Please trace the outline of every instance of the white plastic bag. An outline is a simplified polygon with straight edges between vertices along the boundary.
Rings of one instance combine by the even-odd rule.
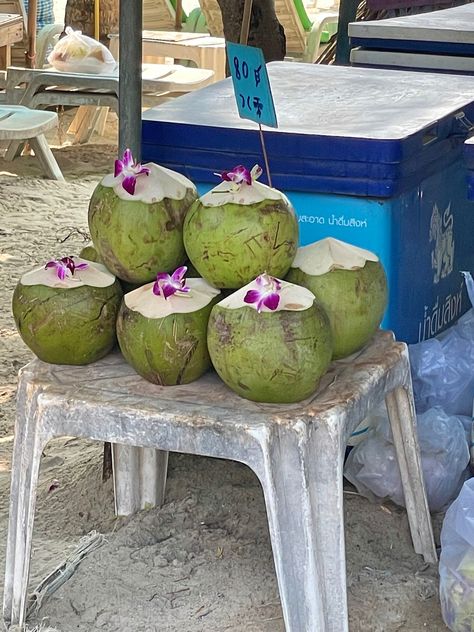
[[[466,469],[470,461],[469,447],[463,420],[455,416],[450,416],[437,406],[418,416],[417,426],[422,466],[430,511],[438,511],[447,506],[457,494],[466,477]],[[363,495],[376,502],[389,498],[398,505],[405,506],[405,501],[397,459],[389,422],[387,416],[380,416],[377,424],[368,434],[367,438],[352,450],[345,464],[344,475],[357,489]]]
[[[427,340],[409,347],[415,401],[417,412],[423,412],[434,406],[441,406],[446,413],[461,415],[472,415],[474,392],[474,308],[466,313],[456,324],[435,338]],[[474,306],[474,281],[469,273],[463,273],[471,302]]]
[[[474,478],[465,482],[459,495],[447,511],[441,531],[441,553],[439,566],[440,582],[440,596],[443,619],[452,632],[472,632],[474,628]]]
[[[66,36],[58,41],[48,57],[48,62],[56,69],[60,71],[67,72],[93,74],[101,74],[110,73],[115,70],[117,65],[111,53],[103,44],[92,38],[82,34],[82,31],[74,31],[71,27],[66,27]]]

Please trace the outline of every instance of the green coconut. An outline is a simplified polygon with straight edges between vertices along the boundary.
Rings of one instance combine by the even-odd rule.
[[[117,320],[117,336],[121,351],[128,363],[135,369],[137,373],[149,381],[161,385],[172,385],[185,384],[196,380],[209,369],[211,365],[206,340],[208,319],[214,302],[220,292],[200,278],[191,278],[186,281],[190,291],[186,294],[178,292],[166,299],[153,293],[153,283],[145,285],[125,295]]]
[[[23,275],[13,294],[12,306],[13,314],[18,331],[25,344],[42,360],[49,363],[75,365],[83,365],[95,362],[110,352],[116,342],[115,323],[122,296],[121,286],[113,275],[102,265],[78,258],[73,258],[75,264],[88,263],[87,269],[78,271],[61,281],[57,276],[54,269],[37,268]]]
[[[208,327],[208,347],[212,362],[218,374],[227,385],[240,396],[253,401],[273,403],[292,403],[304,400],[316,391],[321,377],[327,371],[332,355],[332,340],[329,322],[326,314],[311,292],[304,288],[283,281],[280,292],[280,301],[276,311],[257,311],[255,304],[246,304],[244,299],[248,291],[258,287],[254,281],[218,303],[212,309]]]
[[[94,191],[89,204],[89,228],[96,252],[108,269],[121,279],[130,283],[143,284],[152,281],[159,271],[171,271],[183,262],[186,258],[183,242],[183,223],[186,212],[198,196],[193,183],[184,176],[149,162],[150,175],[141,175],[137,178],[135,191],[133,196],[123,189],[121,176],[107,175]]]
[[[87,261],[103,263],[100,258],[96,250],[93,245],[89,244],[82,249],[79,254],[79,258],[87,260]]]
[[[313,292],[327,312],[331,326],[334,344],[334,359],[343,358],[361,349],[371,338],[379,327],[386,309],[388,293],[386,276],[382,265],[376,255],[368,251],[333,238],[328,238],[300,248],[286,278],[290,281],[306,287]]]
[[[96,249],[92,245],[88,245],[83,248],[79,253],[79,257],[88,261],[103,263],[100,259]],[[122,293],[124,294],[136,289],[142,285],[145,285],[142,283],[130,283],[123,280],[119,280],[122,289]]]
[[[221,288],[239,288],[248,283],[264,271],[275,277],[282,277],[287,273],[296,253],[298,241],[298,222],[294,211],[288,199],[280,192],[253,180],[251,186],[243,183],[234,191],[229,182],[223,182],[194,203],[187,213],[184,225],[184,243],[188,257],[201,276],[214,286]]]

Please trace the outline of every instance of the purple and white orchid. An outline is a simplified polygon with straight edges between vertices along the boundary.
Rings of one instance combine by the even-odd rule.
[[[141,165],[140,163],[134,162],[131,150],[130,149],[126,149],[123,155],[122,160],[118,159],[115,162],[114,175],[115,177],[122,176],[122,186],[130,195],[134,195],[137,178],[142,175],[149,175],[150,169]]]
[[[162,296],[166,300],[168,297],[173,295],[178,292],[186,293],[190,292],[190,288],[186,286],[186,282],[185,275],[187,271],[187,266],[181,266],[174,271],[171,275],[167,273],[158,273],[153,288],[153,292],[155,295]]]
[[[57,260],[51,260],[46,263],[45,269],[49,269],[54,268],[57,276],[60,280],[64,280],[68,276],[72,277],[77,270],[83,270],[88,268],[88,263],[83,263],[75,264],[73,257],[64,257]]]
[[[280,300],[279,292],[281,289],[281,283],[279,279],[269,276],[266,272],[255,279],[258,289],[249,290],[244,297],[244,302],[248,304],[256,304],[257,312],[261,313],[264,308],[270,311],[275,311],[278,307]]]
[[[255,165],[250,171],[242,165],[238,165],[229,171],[224,171],[213,174],[220,177],[224,181],[232,182],[231,188],[238,191],[243,184],[250,185],[262,175],[262,170],[259,165]]]

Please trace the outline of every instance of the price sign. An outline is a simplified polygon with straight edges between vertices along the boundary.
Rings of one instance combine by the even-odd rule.
[[[234,88],[235,96],[240,117],[254,121],[259,124],[274,127],[278,127],[275,109],[266,66],[262,50],[254,47],[228,42],[226,46],[229,66]]]

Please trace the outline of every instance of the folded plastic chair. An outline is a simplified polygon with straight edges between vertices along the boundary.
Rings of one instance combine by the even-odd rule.
[[[143,0],[143,30],[176,31],[176,0]],[[200,9],[196,8],[191,11],[188,16],[183,10],[181,21],[181,30],[188,32],[207,32],[207,27],[205,19]]]

